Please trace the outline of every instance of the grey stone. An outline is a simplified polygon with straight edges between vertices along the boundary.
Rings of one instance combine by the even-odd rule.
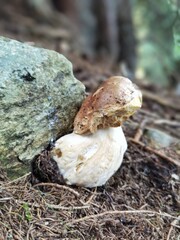
[[[154,128],[146,128],[145,133],[146,138],[151,145],[156,148],[161,148],[170,147],[170,145],[177,143],[178,143],[178,139],[177,139],[162,131]]]
[[[85,89],[83,84],[74,78],[72,71],[72,65],[64,56],[54,51],[33,47],[27,44],[6,38],[0,36],[0,164],[11,167],[11,163],[16,165],[17,158],[24,163],[28,163],[33,157],[41,152],[48,145],[51,140],[63,135],[71,130],[74,118],[85,96]]]

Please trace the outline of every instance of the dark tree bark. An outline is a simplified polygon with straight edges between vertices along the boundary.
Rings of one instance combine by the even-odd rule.
[[[119,9],[117,13],[118,29],[118,37],[120,49],[118,60],[119,62],[123,61],[125,62],[127,66],[127,71],[128,69],[130,76],[132,73],[132,78],[134,73],[136,65],[136,42],[134,32],[132,17],[132,11],[130,1],[124,0],[119,0],[117,9]]]
[[[109,55],[109,58],[111,58],[112,62],[117,61],[118,57],[119,48],[118,39],[118,28],[117,21],[116,6],[115,1],[103,0],[97,0],[99,1],[94,1],[94,11],[97,21],[96,45],[98,53],[99,52],[103,52]]]
[[[92,56],[96,53],[101,56],[108,57],[110,62],[123,62],[126,66],[127,72],[132,77],[135,70],[136,61],[136,57],[135,48],[136,47],[133,26],[131,5],[129,0],[115,0],[111,1],[107,0],[65,0],[57,1],[59,0],[54,0],[55,6],[62,12],[71,18],[77,25],[78,32],[81,37],[81,48],[84,53]]]

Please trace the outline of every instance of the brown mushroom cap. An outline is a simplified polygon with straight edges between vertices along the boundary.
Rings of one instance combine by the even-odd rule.
[[[102,129],[110,127],[117,127],[121,125],[123,121],[127,119],[133,114],[141,107],[142,101],[142,95],[140,91],[129,79],[120,76],[116,76],[108,79],[97,89],[95,93],[88,96],[84,101],[80,109],[75,118],[74,123],[74,132],[78,134],[89,133],[95,133],[98,129]]]

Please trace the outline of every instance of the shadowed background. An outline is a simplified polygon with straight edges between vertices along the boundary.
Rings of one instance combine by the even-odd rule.
[[[32,42],[37,45],[49,48],[64,53],[67,57],[69,53],[74,53],[79,56],[105,63],[106,65],[118,69],[124,75],[132,79],[137,78],[143,81],[149,81],[157,84],[175,89],[178,95],[180,91],[179,86],[180,46],[179,39],[180,18],[179,17],[179,0],[161,0],[157,2],[152,1],[132,0],[116,0],[112,1],[106,0],[101,0],[97,1],[93,0],[60,0],[62,1],[54,0],[28,0],[24,1],[20,0],[1,1],[0,18],[0,34],[14,38],[18,40]]]

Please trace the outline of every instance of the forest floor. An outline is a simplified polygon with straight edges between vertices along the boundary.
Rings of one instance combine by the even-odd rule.
[[[167,148],[156,149],[156,147],[149,142],[145,133],[147,128],[149,127],[161,130],[178,139],[180,138],[180,108],[177,97],[169,92],[164,91],[160,88],[137,80],[137,84],[143,92],[143,105],[141,109],[123,125],[123,129],[128,142],[128,149],[124,158],[123,164],[113,177],[109,180],[105,186],[91,189],[79,187],[73,187],[61,185],[53,183],[40,183],[33,186],[31,183],[31,172],[17,179],[13,180],[8,179],[5,172],[1,169],[0,172],[0,240],[20,240],[24,239],[31,240],[86,239],[91,239],[154,240],[176,240],[180,239],[180,180],[179,178],[180,174],[179,148],[178,144],[171,145]],[[74,73],[77,78],[85,84],[88,92],[94,91],[100,83],[110,76],[115,75],[115,72],[107,68],[105,65],[96,63],[70,55],[67,57],[73,62]],[[22,35],[22,39],[28,41],[29,35],[24,34],[23,28],[13,30],[10,26],[10,22],[5,21],[0,24],[1,35],[10,36],[18,40]],[[52,48],[53,44],[57,45],[57,41],[52,41],[52,37],[46,41],[46,47]],[[38,42],[42,42],[39,37]]]
[[[60,185],[53,183],[43,183],[31,186],[31,173],[30,173],[18,179],[11,181],[5,177],[5,173],[1,172],[0,193],[0,219],[1,239],[54,239],[135,239],[155,239],[177,240],[180,236],[179,222],[180,204],[180,199],[179,162],[177,153],[177,146],[172,146],[158,150],[147,143],[147,139],[144,133],[147,127],[153,127],[164,131],[174,137],[179,138],[179,119],[178,110],[179,106],[175,98],[169,95],[169,99],[158,95],[159,89],[149,85],[143,86],[140,82],[139,84],[144,94],[143,106],[123,127],[128,143],[128,149],[125,155],[123,163],[117,173],[109,180],[105,186],[91,189],[79,187],[71,187]],[[82,81],[86,85],[89,92],[94,90],[104,78],[112,75],[112,72],[103,70],[102,66],[94,66],[84,60],[78,59],[74,64],[74,72],[77,78]]]

